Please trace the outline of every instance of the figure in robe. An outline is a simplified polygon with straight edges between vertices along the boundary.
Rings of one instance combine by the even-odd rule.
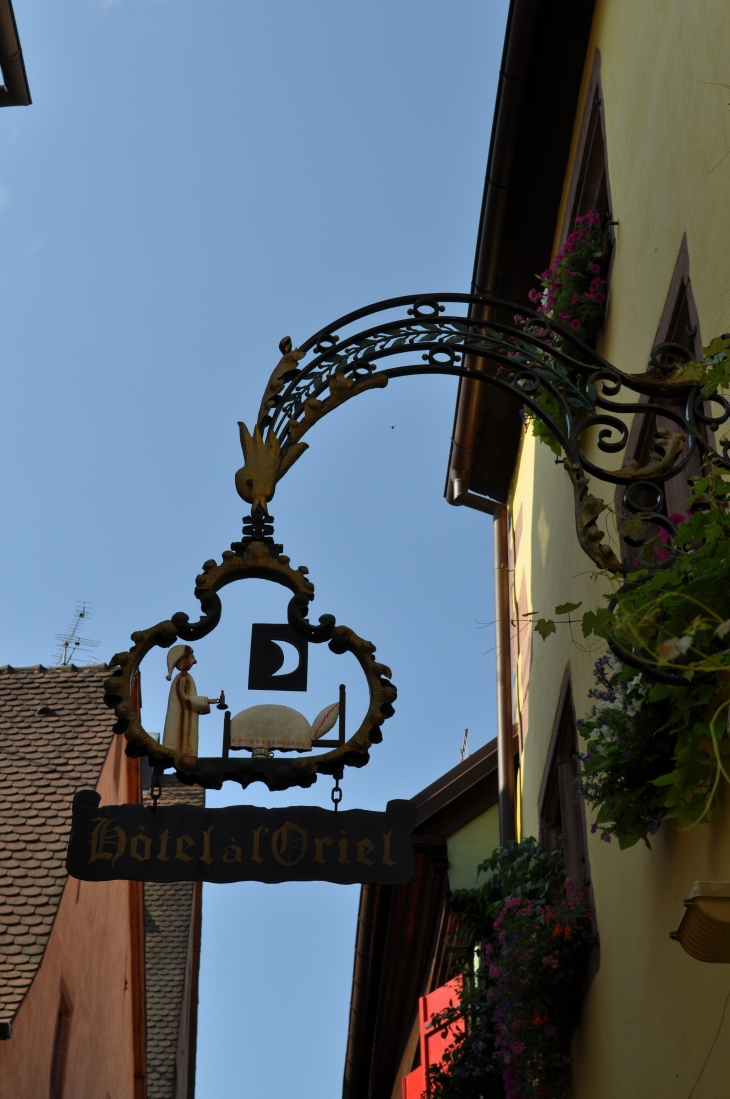
[[[163,745],[193,756],[198,756],[198,715],[210,713],[210,704],[218,703],[219,699],[198,696],[194,679],[189,673],[192,666],[197,663],[192,648],[187,645],[178,645],[171,648],[167,653],[168,681],[172,678],[173,671],[177,670],[179,674],[175,678],[171,685],[163,736]]]

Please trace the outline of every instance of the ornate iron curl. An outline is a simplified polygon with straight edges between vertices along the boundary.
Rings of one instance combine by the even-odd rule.
[[[208,634],[219,624],[222,612],[222,603],[216,592],[210,591],[200,591],[196,588],[194,594],[200,600],[202,615],[197,623],[190,623],[188,614],[181,612],[177,612],[171,616],[171,620],[177,632],[178,637],[186,641],[199,640]],[[215,566],[215,562],[206,562],[206,565]]]
[[[288,623],[299,633],[312,643],[319,643],[331,640],[336,623],[334,615],[326,614],[319,617],[319,626],[314,626],[309,623],[307,616],[310,597],[302,592],[293,596],[288,605],[287,612]]]

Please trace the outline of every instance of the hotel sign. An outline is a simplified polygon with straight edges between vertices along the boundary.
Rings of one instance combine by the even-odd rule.
[[[99,807],[100,795],[85,789],[74,796],[72,828],[66,864],[69,874],[80,880],[99,881],[122,879],[160,882],[205,881],[220,883],[253,880],[269,883],[319,880],[340,883],[404,884],[414,873],[412,834],[416,809],[410,800],[389,801],[385,812],[354,810],[335,812],[312,806],[287,807],[267,809],[248,805],[214,808],[185,805],[160,806],[155,812],[146,806],[128,804]]]

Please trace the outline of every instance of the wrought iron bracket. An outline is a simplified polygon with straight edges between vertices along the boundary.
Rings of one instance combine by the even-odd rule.
[[[645,520],[646,538],[633,538],[632,545],[642,545],[659,529],[673,542],[678,530],[666,514],[664,484],[686,469],[698,451],[702,460],[730,468],[729,441],[723,437],[718,450],[710,435],[730,419],[730,403],[718,393],[706,399],[701,387],[682,375],[690,352],[676,344],[662,344],[653,349],[645,372],[636,375],[619,370],[576,337],[572,331],[531,309],[497,298],[462,294],[428,294],[387,299],[351,313],[321,329],[295,350],[287,337],[280,345],[283,355],[268,381],[253,434],[240,425],[245,464],[235,477],[239,494],[256,508],[264,509],[274,494],[276,483],[307,448],[301,440],[312,426],[348,399],[400,377],[439,374],[471,379],[513,395],[525,414],[541,420],[561,448],[565,468],[574,486],[577,536],[584,551],[600,569],[629,574],[635,566],[619,559],[596,524],[607,504],[588,490],[590,476],[622,487],[625,513]],[[671,426],[655,430],[652,454],[642,466],[634,459],[615,460],[627,447],[634,417],[659,417]]]

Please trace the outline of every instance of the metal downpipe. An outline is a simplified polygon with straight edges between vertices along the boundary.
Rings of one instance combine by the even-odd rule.
[[[514,742],[512,714],[511,631],[508,524],[507,507],[503,505],[494,511],[494,579],[495,607],[497,703],[498,727],[498,781],[500,845],[516,839]]]

